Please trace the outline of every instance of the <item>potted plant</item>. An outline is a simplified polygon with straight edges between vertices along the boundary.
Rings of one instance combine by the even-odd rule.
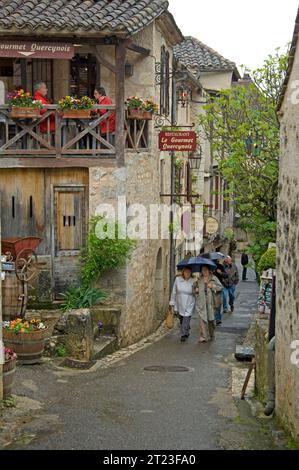
[[[12,349],[4,347],[4,354],[3,377],[3,398],[5,399],[7,398],[11,395],[14,378],[16,367],[16,360],[17,356]]]
[[[128,116],[130,119],[143,120],[151,120],[153,113],[158,113],[158,105],[152,100],[147,99],[145,100],[141,98],[136,96],[132,96],[127,99]]]
[[[21,88],[18,92],[13,93],[8,96],[10,107],[11,105],[11,118],[38,118],[40,115],[40,111],[42,107],[42,102],[38,100],[33,99],[29,92],[25,92]]]
[[[76,98],[69,96],[67,96],[58,101],[59,106],[59,110],[61,111],[64,118],[79,119],[89,119],[91,114],[91,110],[94,104],[93,100],[87,96],[83,96],[82,98]]]
[[[37,319],[26,320],[21,318],[17,318],[14,320],[8,321],[4,321],[2,330],[3,332],[3,341],[5,346],[14,350],[17,355],[18,362],[22,364],[34,364],[40,362],[44,349],[47,336],[47,328],[44,323]]]

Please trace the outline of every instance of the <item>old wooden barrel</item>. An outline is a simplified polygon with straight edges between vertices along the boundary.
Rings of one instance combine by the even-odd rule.
[[[3,395],[4,399],[8,398],[12,394],[12,390],[16,365],[16,358],[4,363],[3,368]]]
[[[9,321],[13,319],[21,314],[23,299],[23,288],[22,284],[18,279],[14,271],[5,271],[5,279],[2,283],[2,302],[3,320]]]
[[[12,331],[7,330],[3,328],[3,340],[4,344],[7,348],[11,348],[17,355],[17,359],[18,363],[23,364],[35,364],[41,362],[42,355],[44,350],[47,333],[47,329],[35,331],[30,333],[19,333],[17,334]]]

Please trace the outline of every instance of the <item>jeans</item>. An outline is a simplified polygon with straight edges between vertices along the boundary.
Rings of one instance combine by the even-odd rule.
[[[223,292],[223,310],[226,311],[228,310],[228,307],[230,304],[231,308],[234,304],[235,298],[235,294],[236,286],[231,286],[233,287],[227,287],[229,288],[224,287]]]
[[[220,321],[222,320],[221,309],[217,310],[215,312],[215,319],[216,321]]]
[[[243,266],[242,280],[245,281],[247,277],[247,266]]]

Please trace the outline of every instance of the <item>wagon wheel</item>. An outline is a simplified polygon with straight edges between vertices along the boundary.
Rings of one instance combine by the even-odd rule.
[[[37,274],[37,255],[31,248],[25,248],[19,252],[16,258],[15,267],[16,275],[19,280],[27,282],[33,279]]]

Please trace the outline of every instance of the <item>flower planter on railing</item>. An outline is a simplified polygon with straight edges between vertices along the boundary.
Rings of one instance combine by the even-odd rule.
[[[129,108],[128,111],[128,117],[129,119],[144,120],[152,120],[152,117],[153,113],[151,112],[140,109],[135,109]]]
[[[40,109],[35,107],[19,107],[13,106],[10,114],[11,118],[19,119],[23,119],[32,118],[30,119],[39,118],[40,116]]]
[[[64,110],[62,114],[64,118],[73,119],[89,119],[91,116],[91,110],[87,109],[89,110]]]

